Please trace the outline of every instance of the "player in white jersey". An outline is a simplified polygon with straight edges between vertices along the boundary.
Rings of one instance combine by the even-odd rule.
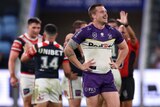
[[[35,72],[34,59],[27,63],[22,63],[21,61],[21,70],[20,68],[21,73],[20,77],[20,81],[18,79],[16,76],[15,72],[16,60],[17,58],[21,58],[21,56],[25,49],[24,50],[25,45],[29,45],[36,44],[38,42],[42,42],[43,39],[42,36],[39,35],[41,27],[41,21],[37,18],[29,18],[28,21],[27,32],[18,37],[14,41],[12,45],[11,52],[10,50],[10,55],[8,65],[10,73],[10,82],[13,87],[16,87],[18,82],[20,82],[20,86],[20,90],[22,95],[24,106],[25,107],[31,107],[31,103],[32,95],[34,84],[35,77],[34,72]]]
[[[62,84],[65,96],[68,98],[69,104],[70,107],[80,107],[81,101],[82,96],[83,98],[82,91],[82,72],[84,71],[82,71],[76,67],[70,62],[70,66],[73,73],[77,74],[78,78],[77,76],[77,79],[73,80],[67,79],[69,78],[64,78],[63,82]],[[72,27],[72,31],[73,29],[72,33],[70,33],[66,36],[64,44],[64,48],[66,46],[69,40],[73,37],[75,32],[77,32],[83,27],[87,26],[87,23],[85,21],[77,20],[73,23]],[[80,61],[83,63],[84,61],[84,59],[82,51],[80,46],[75,50],[73,51],[75,52],[78,59]]]

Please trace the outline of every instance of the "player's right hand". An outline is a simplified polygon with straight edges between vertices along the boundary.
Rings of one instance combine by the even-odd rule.
[[[85,71],[91,71],[93,70],[89,67],[92,66],[95,64],[94,59],[92,59],[88,61],[84,63],[83,62],[83,66],[82,70]]]
[[[24,46],[24,50],[27,51],[29,50],[29,47],[30,49],[32,45],[28,43],[27,42]]]
[[[10,83],[12,87],[18,87],[18,81],[17,77],[11,77],[10,79]]]

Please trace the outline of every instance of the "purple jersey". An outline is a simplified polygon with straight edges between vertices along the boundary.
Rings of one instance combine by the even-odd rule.
[[[115,29],[107,25],[102,29],[99,29],[97,28],[92,24],[88,26],[84,28],[83,28],[78,32],[74,35],[72,39],[79,44],[81,44],[82,49],[85,57],[85,61],[87,61],[93,59],[94,59],[95,63],[95,64],[92,68],[92,72],[95,73],[101,74],[105,74],[111,70],[109,63],[111,62],[110,58],[112,57],[112,45],[113,47],[114,43],[116,44],[120,44],[124,39],[121,34],[120,32],[119,32]]]

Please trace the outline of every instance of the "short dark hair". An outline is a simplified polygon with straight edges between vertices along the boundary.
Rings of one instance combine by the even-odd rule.
[[[72,24],[72,28],[71,32],[74,33],[75,33],[76,29],[82,28],[81,27],[81,25],[86,24],[88,23],[86,21],[78,20],[77,20],[73,22],[75,23]]]
[[[93,15],[96,11],[95,8],[101,6],[105,6],[103,4],[97,3],[99,4],[94,4],[89,7],[88,9],[88,13],[91,19],[93,19],[92,17],[92,13]]]
[[[122,24],[120,22],[113,18],[110,18],[108,21],[108,23],[116,23],[118,27],[119,26]]]
[[[33,24],[31,23],[41,24],[41,20],[40,19],[36,17],[31,17],[33,18],[28,19],[28,25]]]
[[[52,24],[47,24],[46,26],[45,24],[44,30],[49,36],[53,36],[57,33],[57,29],[56,25]]]

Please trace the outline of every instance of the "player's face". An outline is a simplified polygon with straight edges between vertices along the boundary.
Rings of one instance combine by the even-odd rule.
[[[28,25],[28,30],[29,36],[31,36],[33,38],[37,37],[40,32],[41,26],[41,25],[36,23],[32,23]]]
[[[108,21],[108,16],[107,11],[104,6],[98,6],[97,8],[96,6],[96,11],[94,15],[93,16],[94,19],[98,22],[102,24],[106,24]]]
[[[86,24],[81,24],[80,28],[76,29],[75,32],[78,32],[80,29],[85,27],[86,26],[88,25]]]
[[[65,48],[66,46],[69,41],[73,36],[74,35],[69,34],[71,35],[67,35],[65,39],[64,46]]]

